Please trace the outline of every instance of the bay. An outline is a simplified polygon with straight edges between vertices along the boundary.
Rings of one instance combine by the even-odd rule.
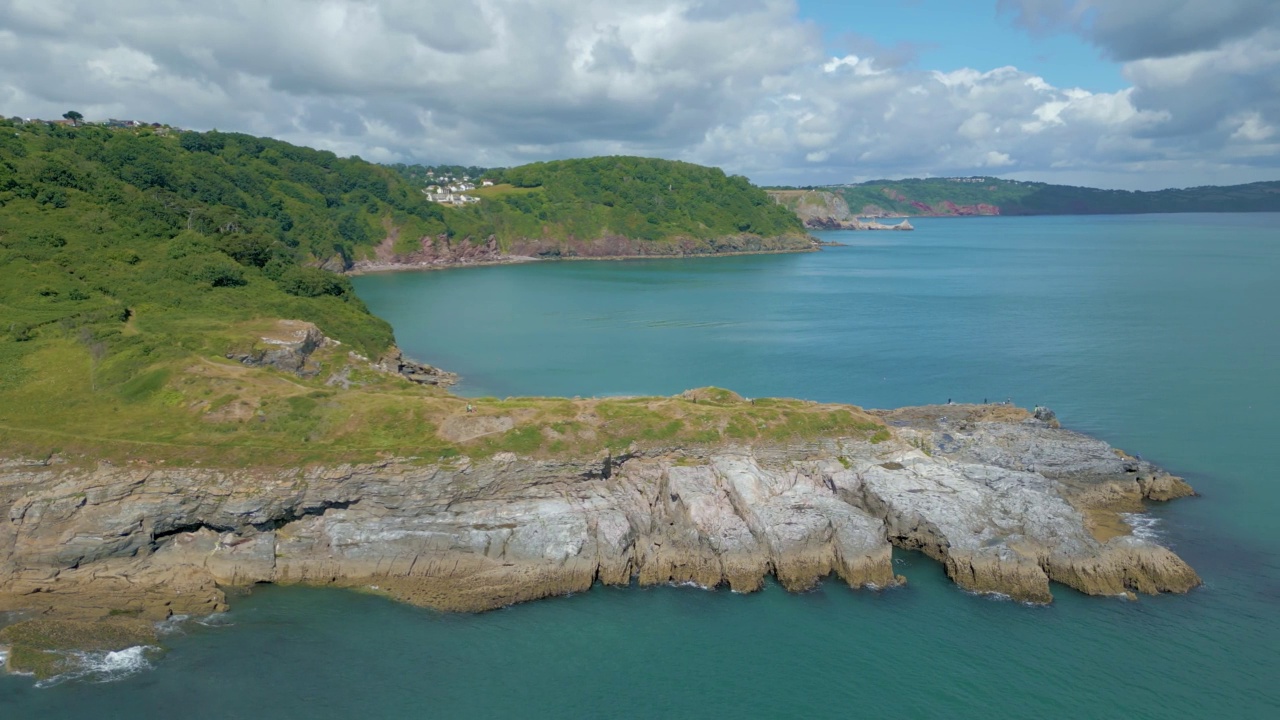
[[[911,553],[896,556],[909,587],[881,593],[853,592],[831,581],[811,594],[789,595],[775,586],[749,596],[684,588],[605,588],[475,616],[441,614],[341,591],[265,587],[237,600],[219,628],[186,623],[150,669],[107,684],[81,680],[40,689],[24,678],[0,677],[2,717],[95,718],[172,714],[187,717],[846,717],[1268,717],[1280,712],[1280,536],[1275,531],[1280,502],[1274,415],[1280,402],[1280,215],[920,219],[914,233],[822,233],[847,245],[812,254],[615,262],[565,262],[356,277],[360,297],[392,324],[407,355],[462,373],[460,393],[473,396],[663,394],[714,384],[751,396],[789,396],[875,407],[990,399],[1052,406],[1069,427],[1095,434],[1186,476],[1204,497],[1153,507],[1149,522],[1206,580],[1191,595],[1124,601],[1084,597],[1059,586],[1050,607],[1030,607],[967,595],[948,583],[937,564]]]

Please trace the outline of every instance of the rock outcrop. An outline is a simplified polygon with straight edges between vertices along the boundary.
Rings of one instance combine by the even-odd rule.
[[[247,346],[234,348],[225,353],[225,357],[251,367],[269,367],[307,377],[319,374],[319,367],[311,358],[316,349],[337,343],[325,336],[314,323],[296,320],[277,320],[274,325],[259,332]]]
[[[686,583],[751,592],[771,574],[789,590],[805,590],[833,573],[855,588],[896,585],[891,547],[919,550],[943,563],[949,576],[965,589],[1035,602],[1051,600],[1050,580],[1098,595],[1187,591],[1200,582],[1194,571],[1165,547],[1126,534],[1097,532],[1090,514],[1140,509],[1142,501],[1183,495],[1190,488],[1149,463],[1118,453],[1101,441],[1054,427],[1024,411],[1002,406],[937,406],[880,413],[893,431],[888,441],[833,439],[807,444],[647,450],[580,460],[536,460],[502,452],[488,459],[429,463],[402,460],[367,465],[263,470],[8,464],[0,468],[0,611],[21,610],[78,618],[117,615],[152,617],[213,611],[224,607],[223,588],[265,582],[364,587],[412,603],[469,612],[588,589],[595,583]]]
[[[456,384],[460,378],[457,374],[429,365],[421,363],[405,358],[402,352],[396,347],[392,347],[374,366],[388,373],[399,375],[413,382],[420,384],[446,387]]]
[[[411,269],[432,269],[473,265],[509,264],[542,260],[682,257],[706,255],[806,252],[816,250],[814,238],[802,233],[768,237],[747,233],[711,238],[678,238],[662,241],[647,241],[615,234],[591,238],[568,238],[563,240],[532,238],[515,238],[501,247],[494,235],[482,240],[472,238],[458,239],[445,235],[420,237],[411,251],[397,251],[399,231],[392,228],[383,242],[378,245],[371,257],[355,261],[347,270],[356,273]]]
[[[305,377],[314,377],[322,371],[322,365],[315,357],[317,349],[338,347],[341,343],[328,337],[313,323],[296,320],[277,320],[270,326],[256,333],[244,344],[226,351],[225,357],[251,367],[268,367]],[[399,376],[419,384],[447,387],[457,383],[460,378],[456,374],[406,358],[398,347],[393,346],[379,360],[369,364],[376,370]],[[352,354],[351,359],[367,362],[365,358]]]
[[[910,231],[915,229],[906,219],[897,224],[885,224],[876,220],[864,221],[852,214],[844,198],[830,192],[814,190],[810,191],[769,191],[769,195],[778,203],[795,212],[806,228],[824,230],[887,230]]]

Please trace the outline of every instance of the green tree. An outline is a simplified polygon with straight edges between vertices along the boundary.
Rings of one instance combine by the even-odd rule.
[[[71,110],[63,114],[63,118],[71,121],[73,125],[78,125],[82,121],[84,116],[78,111]]]

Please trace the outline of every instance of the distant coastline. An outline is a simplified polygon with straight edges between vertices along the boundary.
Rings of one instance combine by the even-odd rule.
[[[840,198],[855,216],[875,218],[906,217],[931,217],[1134,214],[1257,212],[1280,212],[1280,180],[1228,186],[1210,186],[1152,191],[1111,190],[1011,180],[984,176],[975,177],[885,180],[843,185],[765,188],[772,195],[809,191],[829,193]]]

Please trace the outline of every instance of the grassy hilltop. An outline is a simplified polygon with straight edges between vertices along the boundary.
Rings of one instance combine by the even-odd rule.
[[[427,202],[417,186],[389,168],[267,139],[222,133],[183,133],[0,122],[0,455],[38,455],[56,451],[93,457],[150,458],[176,462],[278,463],[367,459],[390,454],[434,459],[508,451],[541,455],[619,450],[633,443],[705,443],[731,439],[805,437],[834,432],[874,434],[879,426],[853,409],[784,401],[744,404],[728,394],[683,399],[475,401],[475,413],[464,413],[467,401],[375,369],[370,363],[394,348],[388,323],[370,314],[338,270],[390,237],[445,236],[457,244],[478,241],[516,242],[535,232],[545,239],[633,232],[635,242],[667,243],[676,238],[712,238],[723,232],[790,233],[803,237],[796,219],[743,179],[687,164],[624,157],[548,163],[508,170],[486,200],[462,209]],[[307,376],[230,361],[227,354],[264,346],[282,319],[306,321],[342,344],[315,349]]]

